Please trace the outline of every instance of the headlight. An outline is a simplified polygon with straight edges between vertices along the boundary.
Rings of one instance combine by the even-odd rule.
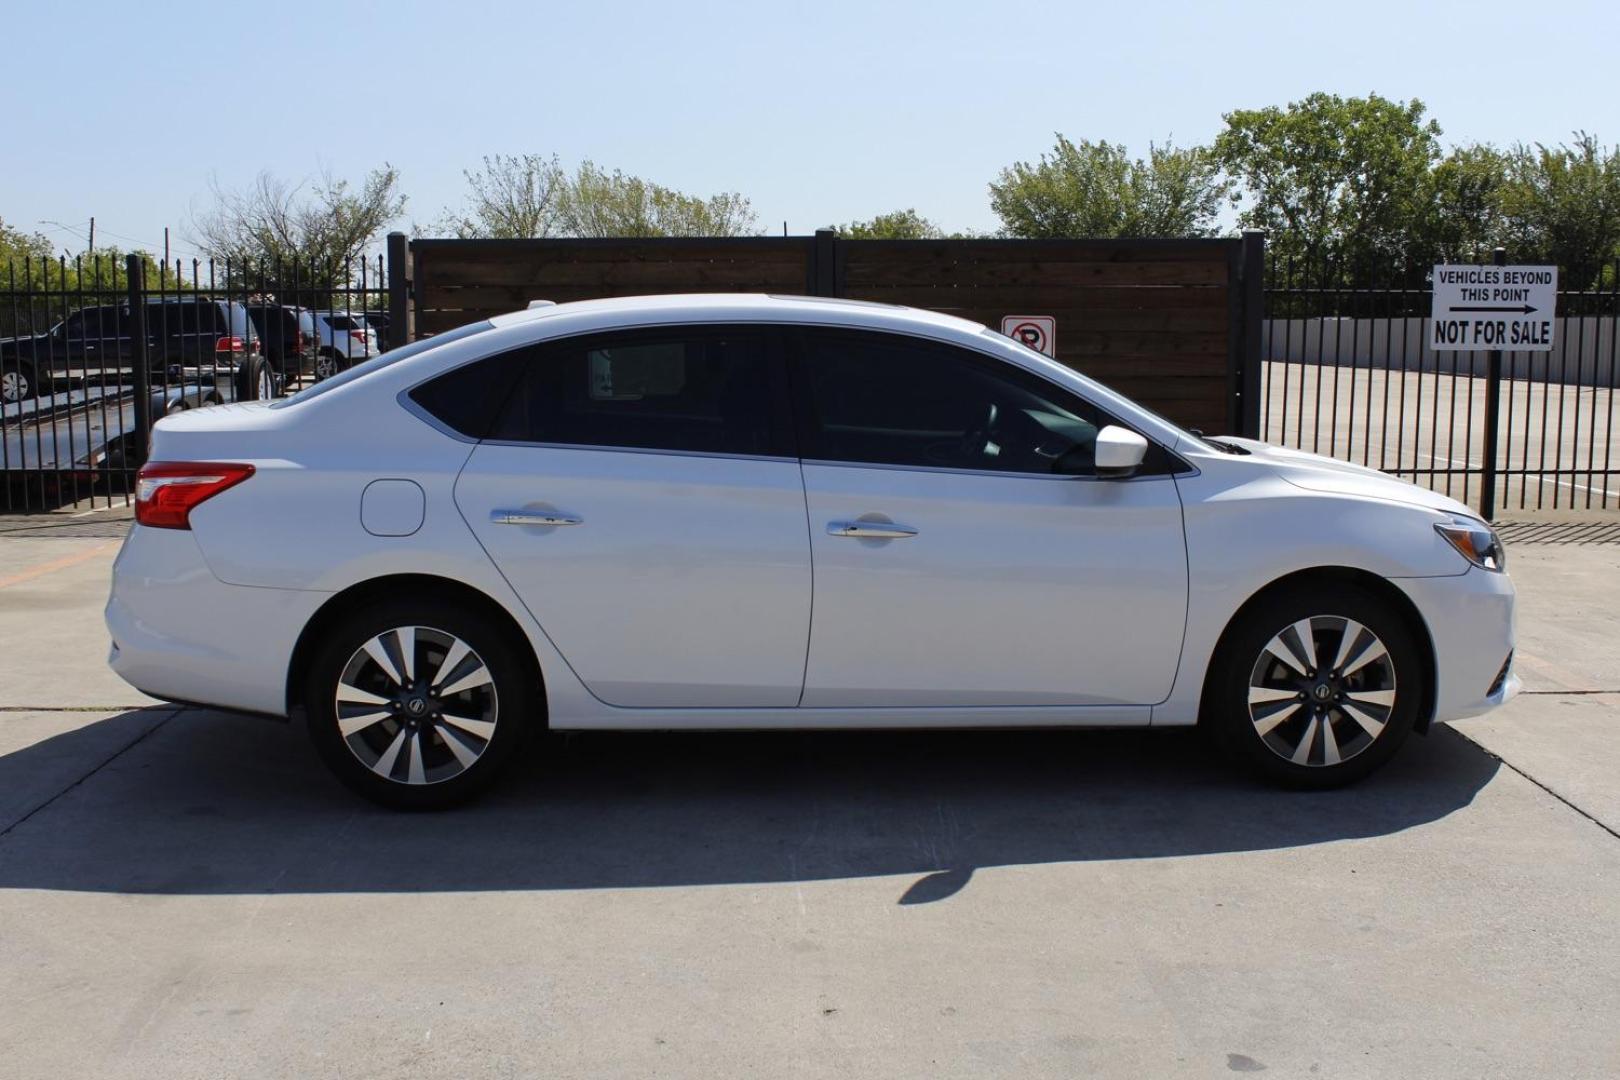
[[[1505,568],[1505,552],[1499,539],[1490,527],[1481,522],[1459,518],[1448,522],[1435,523],[1435,529],[1443,537],[1466,559],[1472,564],[1489,571],[1500,572]]]

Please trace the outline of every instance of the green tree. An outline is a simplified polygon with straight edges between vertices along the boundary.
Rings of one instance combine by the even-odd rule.
[[[1217,216],[1227,190],[1213,156],[1204,148],[1177,148],[1172,145],[1151,146],[1148,159],[1131,158],[1123,145],[1085,141],[1075,143],[1058,133],[1053,151],[1033,163],[1019,162],[1003,170],[990,186],[991,203],[1006,235],[1023,238],[1201,236],[1215,233]]]
[[[937,224],[919,214],[914,208],[908,208],[878,215],[865,221],[855,221],[831,227],[840,237],[859,240],[872,239],[935,239],[943,237],[944,233]]]
[[[1330,259],[1353,265],[1365,262],[1386,265],[1407,255],[1413,224],[1427,211],[1430,169],[1439,159],[1439,125],[1426,118],[1422,101],[1395,102],[1374,94],[1362,98],[1316,93],[1287,106],[1229,112],[1213,148],[1222,167],[1239,186],[1240,223],[1268,231],[1272,250],[1312,260]]]
[[[722,193],[707,197],[689,195],[616,170],[609,172],[587,160],[561,182],[557,204],[559,230],[562,234],[581,237],[724,237],[748,235],[755,231],[756,216],[748,199],[737,193]]]
[[[554,154],[550,159],[537,154],[505,155],[485,156],[480,170],[463,172],[468,186],[467,207],[458,213],[448,214],[439,227],[460,238],[534,239],[553,235],[561,225],[562,200],[570,180]]]
[[[246,191],[228,191],[213,187],[214,204],[191,221],[194,242],[211,258],[228,266],[232,281],[257,284],[262,276],[268,288],[281,288],[287,283],[271,281],[278,268],[286,276],[297,270],[301,286],[348,285],[360,274],[358,264],[367,249],[404,210],[407,198],[399,191],[399,171],[386,164],[368,174],[358,186],[326,174],[309,184],[290,184],[265,171]],[[216,267],[216,278],[224,271]]]
[[[24,233],[0,222],[0,290],[15,287],[19,294],[0,306],[0,336],[43,333],[77,307],[111,302],[122,297],[127,284],[126,252],[118,248],[104,246],[76,253],[54,251],[45,235]],[[158,281],[159,263],[149,252],[139,251],[149,283]]]
[[[1433,167],[1426,178],[1425,197],[1410,230],[1406,262],[1415,269],[1437,262],[1462,262],[1483,261],[1491,249],[1504,242],[1506,225],[1503,206],[1508,160],[1502,152],[1487,144],[1455,148]]]
[[[1587,288],[1604,280],[1605,269],[1620,251],[1620,147],[1603,148],[1595,136],[1577,131],[1574,144],[1555,147],[1518,145],[1508,156],[1502,200],[1510,253],[1514,261],[1559,264],[1566,288]]]

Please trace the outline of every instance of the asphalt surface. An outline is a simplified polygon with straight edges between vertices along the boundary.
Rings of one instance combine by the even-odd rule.
[[[1413,740],[1389,768],[1354,789],[1317,795],[1268,791],[1230,774],[1190,732],[591,735],[543,737],[492,798],[454,814],[402,815],[373,810],[336,786],[291,726],[145,702],[106,670],[100,612],[118,528],[103,515],[0,520],[0,1077],[1037,1076],[1609,1077],[1620,1073],[1620,665],[1615,653],[1620,543],[1525,543],[1509,548],[1522,600],[1520,670],[1531,692],[1496,714]]]

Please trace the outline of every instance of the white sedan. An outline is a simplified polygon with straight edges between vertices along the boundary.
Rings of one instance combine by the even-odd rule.
[[[921,310],[813,298],[715,295],[642,297],[557,305],[482,321],[381,355],[288,398],[191,411],[158,422],[106,611],[113,669],[148,695],[283,717],[302,714],[321,757],[354,790],[391,806],[447,805],[484,788],[535,730],[1204,725],[1237,760],[1277,783],[1317,787],[1354,781],[1388,759],[1412,730],[1491,709],[1513,695],[1513,591],[1495,534],[1462,504],[1374,471],[1238,438],[1201,438],[984,326]]]

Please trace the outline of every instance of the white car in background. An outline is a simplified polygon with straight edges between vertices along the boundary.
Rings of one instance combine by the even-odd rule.
[[[342,311],[313,311],[316,330],[315,376],[319,381],[328,378],[359,362],[380,355],[380,343],[376,330],[369,325],[362,313]]]
[[[1460,503],[1370,470],[1246,440],[1201,438],[981,325],[926,311],[834,300],[714,295],[641,297],[566,304],[506,315],[397,349],[285,399],[194,411],[159,421],[139,484],[136,522],[117,560],[107,615],[115,671],[156,697],[281,716],[302,712],[323,759],[353,789],[390,806],[447,805],[481,790],[536,729],[840,728],[1206,725],[1237,760],[1277,783],[1320,788],[1356,780],[1389,758],[1412,730],[1491,709],[1513,695],[1513,591],[1495,534]]]

